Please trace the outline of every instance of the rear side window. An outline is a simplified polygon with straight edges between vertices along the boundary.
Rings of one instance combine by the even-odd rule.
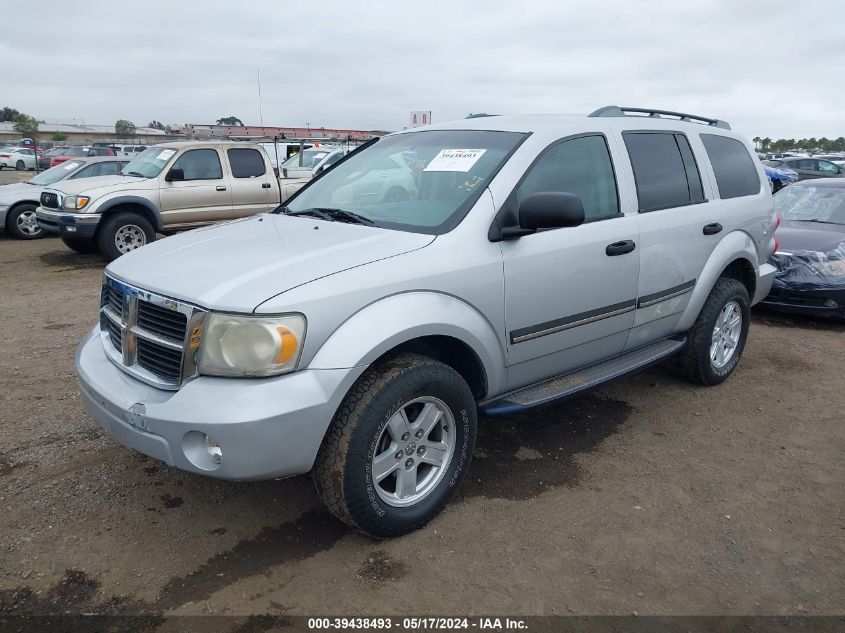
[[[217,151],[213,149],[197,149],[187,151],[179,157],[172,168],[181,168],[184,173],[184,180],[208,180],[223,179],[222,169]]]
[[[265,167],[264,160],[260,152],[254,149],[244,148],[235,148],[227,150],[227,152],[233,175],[236,178],[251,178],[265,175]]]
[[[705,202],[699,171],[687,139],[683,134],[668,132],[624,132],[623,137],[632,164],[639,203],[639,212],[647,212]]]
[[[757,194],[760,190],[761,183],[752,158],[744,144],[735,139],[723,136],[708,134],[701,134],[701,138],[712,166],[721,199],[726,199]]]
[[[582,200],[586,219],[592,220],[617,216],[619,212],[616,183],[612,164],[604,137],[598,135],[575,138],[561,142],[549,148],[530,169],[525,178],[516,191],[517,203],[521,202],[527,195],[540,192],[564,192],[576,195]]]

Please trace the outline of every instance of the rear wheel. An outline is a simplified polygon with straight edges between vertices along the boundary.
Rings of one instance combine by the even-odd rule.
[[[10,234],[19,239],[29,240],[39,238],[43,236],[44,232],[42,228],[38,226],[36,218],[36,206],[31,204],[21,204],[10,211],[7,217],[7,228]]]
[[[62,237],[61,240],[67,247],[76,252],[82,254],[91,254],[98,253],[99,249],[96,241],[92,239],[72,238]]]
[[[745,345],[750,324],[750,303],[748,292],[743,284],[735,279],[723,277],[717,280],[696,321],[689,333],[687,344],[675,359],[675,369],[690,381],[707,386],[719,384],[733,372],[739,361]]]
[[[131,212],[119,212],[105,216],[97,232],[97,242],[100,252],[110,261],[139,248],[155,240],[155,231],[149,220],[139,214]]]
[[[405,354],[368,369],[350,390],[340,407],[323,442],[312,473],[317,490],[327,507],[339,518],[357,530],[377,538],[395,537],[422,527],[441,511],[465,477],[474,447],[476,428],[476,407],[472,393],[463,378],[450,367],[424,356]]]

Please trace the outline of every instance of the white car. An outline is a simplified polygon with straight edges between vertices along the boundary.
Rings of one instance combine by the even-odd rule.
[[[36,212],[42,192],[48,187],[62,181],[99,176],[117,175],[128,162],[128,159],[115,157],[73,158],[39,174],[27,181],[0,186],[0,231],[4,230],[17,239],[34,239],[44,236],[44,230],[37,225]]]
[[[36,151],[33,149],[16,147],[14,148],[7,148],[0,151],[0,170],[7,167],[16,169],[20,171],[27,169],[36,170]]]

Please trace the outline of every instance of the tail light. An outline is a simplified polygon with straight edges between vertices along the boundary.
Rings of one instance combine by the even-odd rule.
[[[773,253],[778,252],[779,248],[779,240],[776,238],[774,238],[774,248]]]

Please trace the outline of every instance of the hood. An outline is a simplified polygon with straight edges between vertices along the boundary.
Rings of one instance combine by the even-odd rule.
[[[805,251],[815,251],[827,253],[836,249],[845,241],[845,225],[783,220],[776,232],[776,236],[779,241],[779,250],[788,252]]]
[[[45,187],[31,185],[24,183],[15,183],[0,186],[0,203],[9,203],[24,199],[31,199],[36,201],[39,199],[41,191],[43,191]]]
[[[51,189],[66,195],[76,195],[82,193],[96,197],[107,191],[136,190],[140,189],[158,188],[157,180],[138,177],[111,175],[60,181],[51,185]],[[150,185],[139,186],[139,183],[149,181]]]
[[[434,240],[435,236],[299,217],[263,214],[258,216],[179,234],[153,243],[117,259],[108,266],[107,272],[125,282],[155,293],[196,304],[206,308],[238,312],[251,312],[261,303],[288,290],[325,276],[425,247]]]

